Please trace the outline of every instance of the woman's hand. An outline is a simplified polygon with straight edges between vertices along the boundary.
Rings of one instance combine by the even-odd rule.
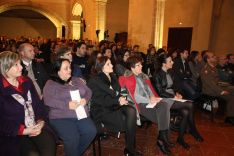
[[[161,100],[161,98],[158,98],[154,96],[151,96],[150,98],[150,102],[151,104],[160,102]]]
[[[42,120],[38,120],[36,125],[38,125],[38,127],[42,129],[44,126],[45,122]]]
[[[121,96],[119,99],[120,106],[121,105],[127,105],[128,103],[128,102],[125,97]]]
[[[36,136],[40,134],[43,126],[41,124],[37,124],[35,125],[24,129],[23,134],[23,135],[27,135],[31,137]]]
[[[69,109],[75,110],[79,105],[80,104],[76,101],[70,101],[69,104]]]
[[[79,103],[80,105],[84,105],[83,106],[87,104],[87,103],[86,99],[82,98]]]
[[[183,98],[181,94],[177,93],[176,94],[174,98],[177,99],[182,99]]]

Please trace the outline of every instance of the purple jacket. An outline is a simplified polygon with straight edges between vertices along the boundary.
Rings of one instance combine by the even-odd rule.
[[[44,118],[45,114],[44,113],[44,108],[42,102],[39,98],[37,93],[31,80],[27,77],[22,76],[18,78],[19,83],[20,83],[22,88],[21,92],[9,84],[5,78],[1,75],[0,76],[0,155],[7,151],[7,155],[12,156],[10,155],[15,156],[19,155],[19,137],[18,133],[19,131],[20,125],[24,125],[24,107],[16,100],[10,95],[14,94],[18,94],[27,99],[27,94],[29,90],[31,92],[32,102],[32,106],[34,111],[35,117],[35,121]]]
[[[69,102],[72,100],[70,95],[70,91],[77,90],[79,90],[81,98],[85,98],[88,102],[90,100],[92,93],[91,91],[81,79],[73,77],[72,80],[72,85],[66,84],[62,84],[52,80],[48,80],[43,90],[43,96],[45,105],[49,106],[50,110],[49,113],[49,117],[50,119],[67,118],[77,118],[76,114],[74,110],[69,109]],[[88,110],[86,105],[86,113],[88,113]]]

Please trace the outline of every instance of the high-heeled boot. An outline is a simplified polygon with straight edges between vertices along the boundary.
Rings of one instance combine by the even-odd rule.
[[[165,130],[167,131],[167,136],[166,134],[167,138],[167,145],[171,148],[175,147],[175,144],[170,141],[169,132],[169,130]]]
[[[181,110],[182,118],[180,125],[179,134],[178,138],[177,139],[177,143],[179,143],[183,148],[188,149],[191,147],[184,141],[184,135],[187,128],[188,118],[189,111],[185,109],[183,110]]]
[[[159,136],[158,137],[157,144],[160,150],[165,154],[170,154],[171,152],[171,151],[167,143],[168,142],[167,135],[167,130],[163,130],[159,131]]]
[[[203,142],[204,140],[200,134],[199,133],[196,127],[194,117],[194,113],[193,106],[191,106],[191,108],[189,110],[188,118],[189,132],[198,142]]]

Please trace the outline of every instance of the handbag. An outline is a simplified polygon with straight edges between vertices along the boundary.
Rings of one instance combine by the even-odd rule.
[[[214,109],[217,109],[219,106],[218,102],[215,98],[214,100],[209,100],[204,103],[203,104],[202,108],[207,111],[211,112],[213,108]]]

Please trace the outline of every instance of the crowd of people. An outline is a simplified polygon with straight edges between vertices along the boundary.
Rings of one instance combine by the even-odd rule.
[[[139,45],[128,45],[106,41],[102,41],[97,45],[88,40],[67,40],[63,39],[49,40],[40,38],[32,39],[21,37],[17,39],[9,39],[5,37],[0,37],[0,144],[0,155],[6,153],[10,156],[22,155],[27,156],[51,156],[55,155],[57,137],[63,141],[65,154],[69,156],[82,155],[98,133],[102,134],[104,128],[114,132],[125,132],[125,145],[124,154],[130,156],[142,156],[143,152],[136,150],[136,126],[142,124],[142,117],[158,125],[156,144],[164,154],[170,154],[175,144],[170,141],[170,115],[173,110],[183,116],[179,126],[177,143],[186,149],[191,148],[184,138],[185,132],[189,132],[198,142],[202,142],[203,138],[196,126],[194,111],[194,106],[200,97],[204,94],[222,99],[224,107],[225,122],[234,126],[234,86],[234,53],[216,57],[214,53],[207,50],[200,52],[174,48],[166,49],[165,47],[157,50],[151,43],[146,53],[141,52]]]

